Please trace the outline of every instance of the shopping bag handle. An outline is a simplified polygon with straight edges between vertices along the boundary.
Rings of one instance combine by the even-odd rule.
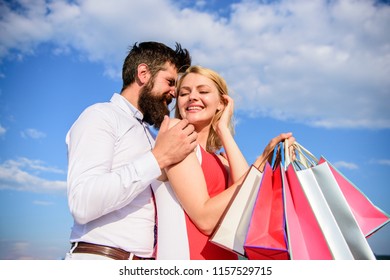
[[[289,144],[287,139],[285,139],[283,147],[284,151],[281,153],[285,155],[284,156],[285,160],[283,166],[284,166],[286,170],[287,168],[290,164],[292,164],[298,169],[306,169],[317,165],[318,164],[318,160],[311,152],[301,145],[296,141],[291,145],[294,149],[295,155],[295,159],[291,160],[289,152]]]
[[[278,143],[274,148],[274,149],[268,152],[268,153],[263,159],[258,166],[254,164],[255,167],[261,171],[259,172],[263,172],[264,171],[259,168],[266,162],[269,162],[269,158],[272,153],[272,159],[271,157],[270,165],[272,169],[275,169],[276,166],[279,153],[282,149],[282,143]]]
[[[294,144],[297,148],[298,153],[305,159],[305,161],[310,163],[310,166],[308,163],[308,167],[317,165],[319,161],[312,153],[300,144],[297,142],[294,143]]]
[[[278,160],[278,155],[280,155],[280,164],[286,169],[288,165],[295,161],[291,161],[288,150],[288,141],[286,138],[285,140],[277,144],[274,149],[273,154],[271,166],[274,170],[276,163],[277,158]]]
[[[280,151],[282,151],[283,147],[282,143],[278,143],[274,148],[272,159],[271,161],[271,165],[272,169],[274,169],[276,162],[277,157],[278,155],[278,151],[282,154],[284,154]],[[282,167],[284,163],[284,159],[283,156],[281,161]]]
[[[296,160],[291,161],[291,160],[288,149],[288,140],[286,139],[277,145],[276,145],[274,149],[274,153],[272,159],[272,168],[275,168],[275,162],[277,158],[277,152],[281,153],[280,154],[280,165],[286,170],[290,163],[296,164],[295,163]],[[294,150],[295,152],[295,148],[294,146]],[[294,158],[297,159],[297,157]]]
[[[280,164],[284,167],[285,171],[289,165],[293,164],[295,168],[300,170],[310,168],[314,166],[318,165],[319,160],[308,150],[296,141],[291,145],[295,154],[294,159],[291,159],[289,151],[289,144],[288,139],[283,140],[285,141],[279,143],[274,147],[273,151],[269,153],[269,156],[272,152],[271,167],[273,170],[276,166],[276,163],[279,155],[280,157]]]
[[[305,163],[301,163],[301,160],[298,153],[297,154],[296,146],[293,145],[295,144],[290,145],[294,148],[295,155],[295,159],[293,160],[292,160],[289,153],[289,143],[287,139],[285,139],[283,143],[282,148],[283,149],[281,153],[283,158],[283,161],[282,159],[284,169],[287,170],[287,167],[291,164],[292,164],[297,167],[295,168],[302,169],[299,167],[299,163],[300,164],[305,166]]]

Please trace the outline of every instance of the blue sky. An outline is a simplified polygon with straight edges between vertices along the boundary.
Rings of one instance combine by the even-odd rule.
[[[377,1],[305,1],[301,0],[285,1],[150,1],[107,1],[93,0],[65,1],[24,0],[20,1],[0,1],[0,246],[0,259],[61,259],[69,246],[68,240],[72,223],[67,204],[66,191],[66,178],[67,164],[65,138],[66,132],[84,108],[96,102],[106,101],[121,88],[120,70],[129,46],[138,41],[155,40],[174,46],[176,40],[191,51],[194,63],[215,69],[227,80],[235,100],[236,139],[248,161],[252,162],[270,139],[282,132],[292,131],[299,142],[317,156],[323,155],[334,164],[380,208],[390,214],[390,189],[389,185],[390,159],[389,145],[390,133],[390,37],[388,30],[390,19],[390,6]],[[375,253],[390,255],[390,226],[388,225],[368,239]]]

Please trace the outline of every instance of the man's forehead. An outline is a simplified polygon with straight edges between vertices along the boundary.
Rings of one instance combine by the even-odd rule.
[[[161,72],[165,75],[169,75],[174,77],[176,80],[178,73],[176,66],[174,64],[167,62],[160,71]]]

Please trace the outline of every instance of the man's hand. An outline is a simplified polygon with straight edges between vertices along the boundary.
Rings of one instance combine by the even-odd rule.
[[[197,144],[196,140],[197,138],[197,134],[194,129],[194,126],[188,123],[188,120],[180,120],[170,128],[170,120],[168,116],[166,116],[163,121],[160,128],[158,135],[156,139],[155,146],[152,151],[158,162],[161,169],[179,162],[181,161],[194,150]]]

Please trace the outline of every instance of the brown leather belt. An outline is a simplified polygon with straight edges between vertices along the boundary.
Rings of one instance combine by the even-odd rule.
[[[94,254],[103,256],[108,257],[115,260],[129,260],[130,258],[131,253],[119,248],[112,247],[83,242],[78,242],[77,241],[77,245],[74,249],[74,247],[76,243],[72,243],[73,253],[81,253]],[[132,260],[154,260],[154,258],[144,258],[133,255]]]

